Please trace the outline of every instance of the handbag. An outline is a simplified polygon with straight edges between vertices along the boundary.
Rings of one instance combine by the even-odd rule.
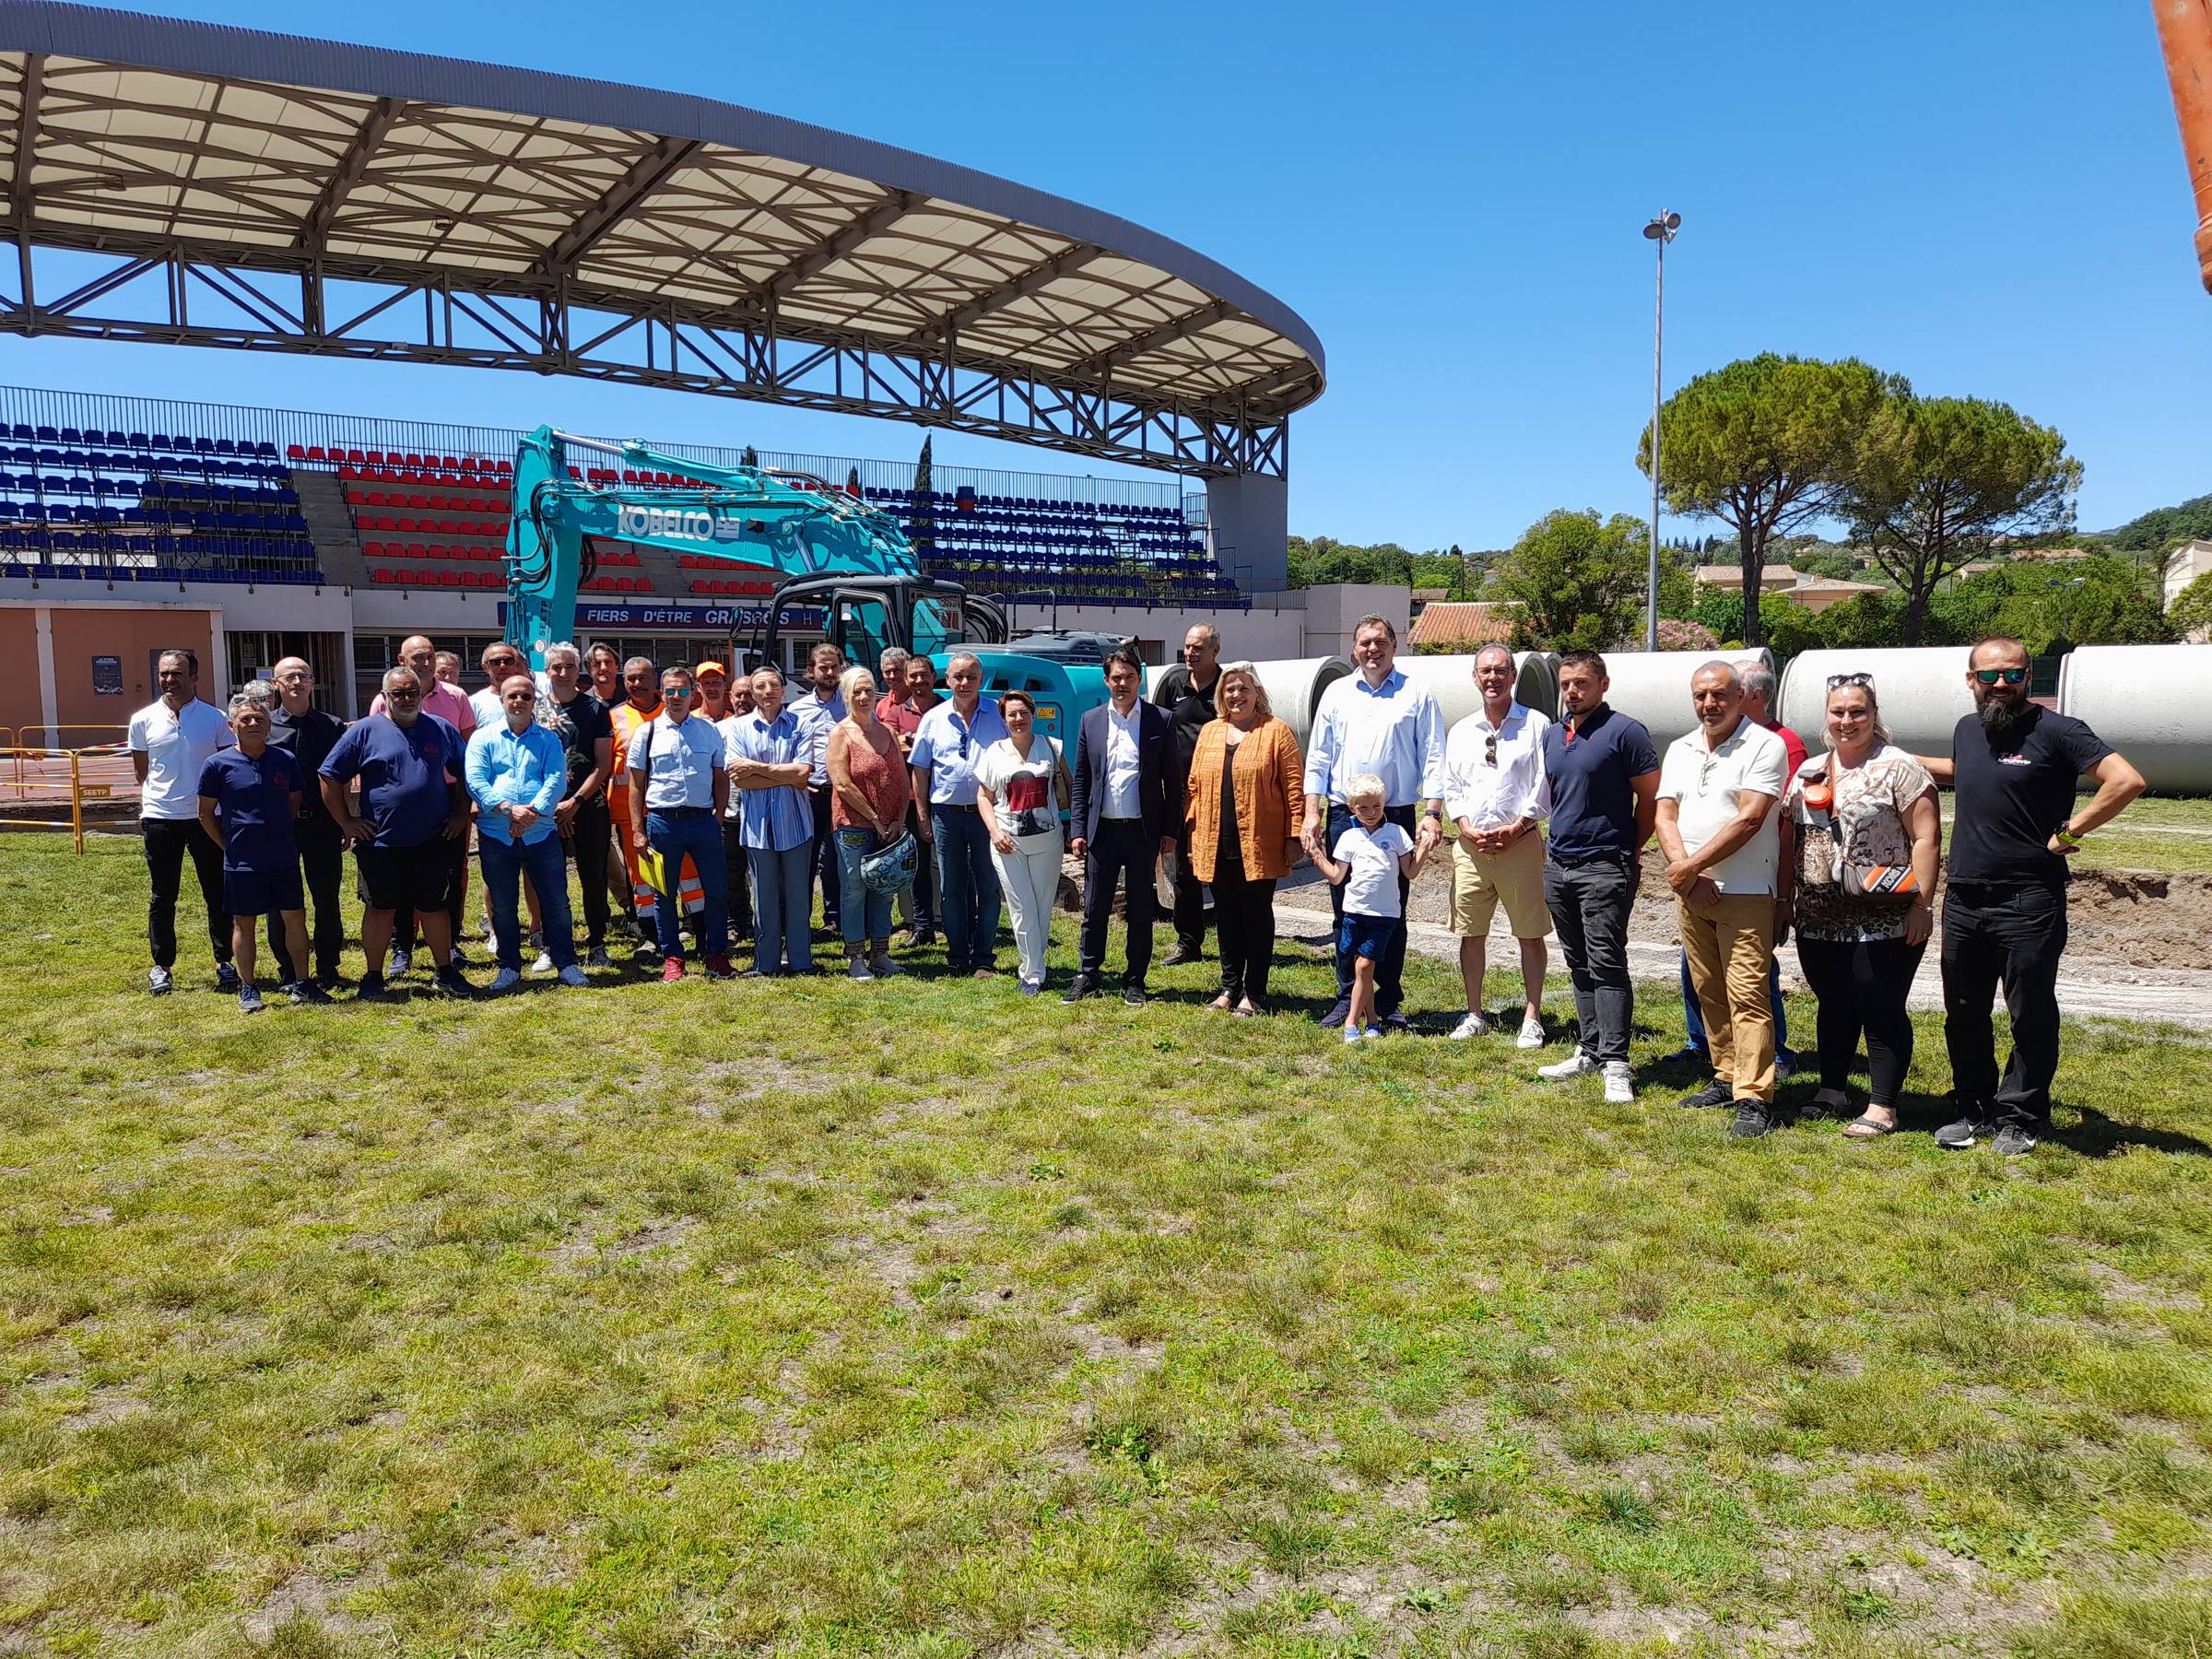
[[[1800,797],[1806,818],[1801,829],[1799,881],[1802,886],[1834,888],[1850,899],[1902,908],[1919,900],[1924,892],[1911,865],[1872,865],[1849,862],[1844,855],[1844,839],[1833,818],[1835,790],[1823,762],[1819,772],[1807,776],[1813,762],[1800,771]]]

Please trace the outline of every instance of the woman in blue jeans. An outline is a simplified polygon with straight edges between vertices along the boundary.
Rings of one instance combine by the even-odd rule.
[[[854,665],[841,677],[838,688],[848,713],[831,729],[825,760],[831,789],[831,818],[841,879],[840,922],[849,960],[849,977],[867,982],[903,971],[888,957],[894,896],[889,892],[870,892],[862,878],[862,861],[903,834],[905,815],[911,794],[906,759],[895,734],[876,716],[877,688],[870,669]]]
[[[724,734],[724,759],[731,784],[741,793],[740,834],[752,875],[756,914],[755,974],[812,973],[810,926],[812,830],[810,737],[782,705],[785,685],[781,670],[765,663],[752,673],[753,712],[733,718]]]

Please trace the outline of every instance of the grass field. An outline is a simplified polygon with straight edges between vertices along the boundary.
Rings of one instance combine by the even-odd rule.
[[[1642,999],[1636,1106],[1534,1084],[1512,1049],[1406,1038],[1347,1053],[1303,1019],[1233,1022],[1202,1009],[1211,969],[1157,973],[1151,1008],[1026,1001],[999,983],[644,984],[500,1000],[239,1015],[188,942],[175,997],[143,996],[142,872],[131,841],[0,841],[0,970],[9,998],[0,1147],[0,1652],[69,1654],[1290,1654],[1979,1653],[2077,1659],[2212,1654],[2211,1053],[2199,1040],[2107,1026],[2068,1031],[2058,1141],[2019,1164],[1936,1153],[1923,1132],[1861,1146],[1813,1124],[1732,1145],[1722,1114],[1677,1111],[1650,1063],[1681,1041],[1671,996]],[[1924,1022],[1911,1123],[1938,1121],[1942,1041]],[[1278,990],[1311,1007],[1327,979],[1317,957],[1286,943]],[[1441,1029],[1456,983],[1419,965],[1412,1002]]]

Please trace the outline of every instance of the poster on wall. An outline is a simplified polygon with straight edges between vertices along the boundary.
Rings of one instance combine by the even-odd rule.
[[[94,655],[91,659],[91,674],[92,690],[97,695],[124,695],[124,689],[123,676],[122,659],[116,655]]]

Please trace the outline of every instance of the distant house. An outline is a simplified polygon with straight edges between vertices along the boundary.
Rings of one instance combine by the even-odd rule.
[[[1853,582],[1819,577],[1787,565],[1767,565],[1761,569],[1761,594],[1776,594],[1816,613],[1865,594],[1883,593],[1883,583]],[[1739,567],[1728,565],[1698,566],[1695,576],[1697,582],[1728,592],[1741,592],[1743,576]]]
[[[2212,569],[2212,541],[2192,540],[2177,547],[2167,555],[2162,572],[2162,604],[2168,607],[2192,582]]]
[[[1410,646],[1449,650],[1475,650],[1485,644],[1510,641],[1516,619],[1512,614],[1524,608],[1519,602],[1453,602],[1438,600],[1425,605],[1408,630],[1407,641]]]

